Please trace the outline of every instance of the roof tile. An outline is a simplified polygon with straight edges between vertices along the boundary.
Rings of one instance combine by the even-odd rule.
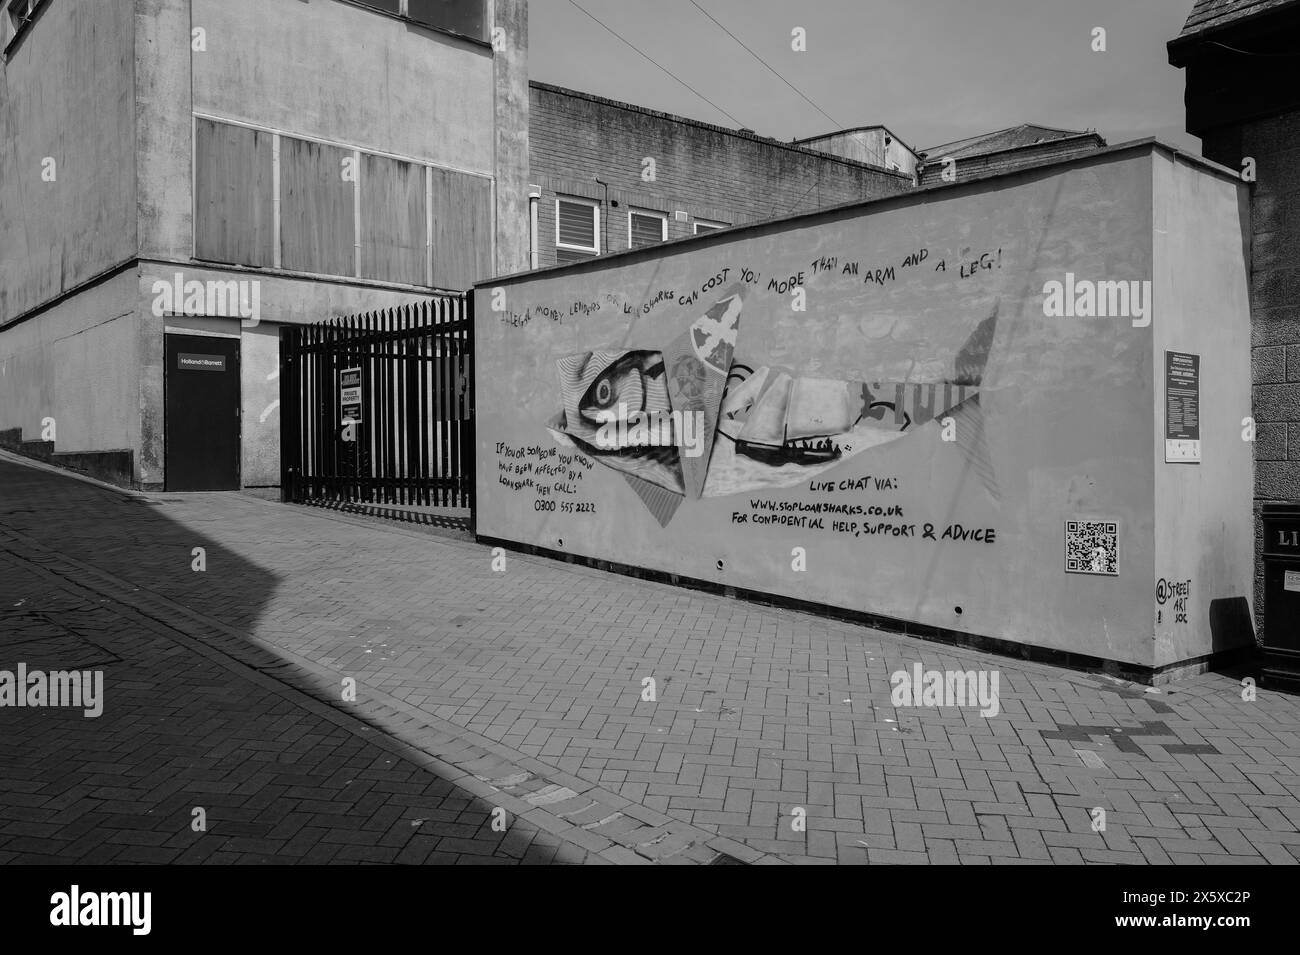
[[[1178,39],[1182,39],[1214,29],[1235,21],[1262,14],[1272,10],[1297,3],[1299,0],[1197,0]]]

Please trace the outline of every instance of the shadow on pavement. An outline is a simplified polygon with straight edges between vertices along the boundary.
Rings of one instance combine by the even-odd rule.
[[[70,707],[0,707],[0,863],[540,863],[584,861],[585,852],[513,818],[506,833],[491,830],[491,805],[375,741],[382,733],[303,695],[263,673],[247,673],[214,652],[176,636],[184,628],[64,561],[65,557],[157,593],[245,633],[252,632],[280,582],[275,574],[166,517],[159,503],[0,458],[0,672],[103,671],[103,711],[97,718]],[[202,548],[207,570],[195,570],[195,548]]]

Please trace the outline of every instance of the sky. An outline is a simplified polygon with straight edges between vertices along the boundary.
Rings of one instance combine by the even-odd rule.
[[[1027,122],[1064,129],[1096,129],[1111,145],[1151,135],[1199,155],[1201,141],[1184,133],[1183,71],[1169,66],[1165,46],[1180,30],[1195,0],[716,0],[694,0],[817,105],[815,109],[687,0],[531,0],[529,7],[530,78],[730,127],[742,126],[781,140],[813,136],[839,128],[881,124],[916,150]],[[731,116],[725,115],[618,41],[574,6],[576,2]],[[806,52],[792,50],[792,30],[806,30]],[[1093,30],[1105,29],[1106,52],[1093,52]]]

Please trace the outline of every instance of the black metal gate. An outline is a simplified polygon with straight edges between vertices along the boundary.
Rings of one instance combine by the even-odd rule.
[[[326,504],[391,505],[414,516],[433,509],[472,508],[474,476],[474,446],[471,297],[446,295],[411,305],[336,319],[306,326],[282,326],[280,333],[281,455],[281,498],[285,501]]]

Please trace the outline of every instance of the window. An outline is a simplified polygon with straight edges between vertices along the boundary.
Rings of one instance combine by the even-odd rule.
[[[482,42],[487,42],[487,0],[351,0],[359,5],[376,9],[440,31],[453,33]]]
[[[282,134],[196,117],[194,145],[194,255],[205,261],[365,279],[407,285],[462,290],[491,274],[492,224],[492,182],[490,178]],[[279,185],[279,216],[273,198]]]
[[[598,204],[591,200],[567,197],[556,197],[556,249],[592,255],[600,255],[600,209]]]
[[[350,181],[340,174],[345,158],[353,159],[351,152],[334,146],[282,136],[280,149],[282,266],[288,270],[333,275],[356,275],[356,181]]]
[[[426,262],[428,251],[425,167],[413,163],[363,153],[360,173],[361,243],[361,277],[413,285],[426,285]]]
[[[260,267],[274,266],[273,134],[199,118],[195,125],[195,255],[206,260]]]
[[[629,248],[636,249],[664,242],[667,238],[667,214],[642,210],[633,210],[629,212],[628,239]]]
[[[414,22],[480,40],[486,40],[486,0],[407,0],[407,16]]]
[[[491,181],[485,178],[434,167],[430,171],[432,186],[433,258],[433,285],[440,288],[460,290],[468,289],[474,282],[488,278],[492,273],[491,260],[493,215]]]
[[[694,223],[694,233],[697,235],[709,232],[718,231],[730,227],[729,223],[699,219],[697,218]]]

